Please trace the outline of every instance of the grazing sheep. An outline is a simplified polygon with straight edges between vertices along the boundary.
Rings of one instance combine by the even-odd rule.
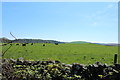
[[[55,43],[55,45],[58,45],[58,43]]]
[[[26,46],[26,44],[22,44],[22,46]]]
[[[42,45],[45,46],[45,44]]]
[[[4,46],[8,44],[6,44],[1,45]]]
[[[30,44],[33,45],[33,43]]]
[[[15,44],[18,45],[20,44]]]

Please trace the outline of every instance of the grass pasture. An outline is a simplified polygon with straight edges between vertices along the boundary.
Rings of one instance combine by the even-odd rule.
[[[22,57],[29,60],[58,60],[62,62],[63,63],[70,64],[74,63],[87,64],[92,64],[98,61],[103,62],[101,63],[113,64],[113,60],[115,52],[116,53],[118,53],[118,47],[116,46],[107,46],[95,44],[86,43],[82,44],[72,44],[68,43],[56,45],[54,44],[46,43],[46,46],[43,46],[43,43],[36,43],[32,45],[30,44],[32,43],[30,43],[25,46],[22,46],[19,42],[19,45],[15,45],[18,43],[13,43],[12,47],[5,53],[4,58],[12,58],[16,59]],[[9,44],[2,47],[2,52],[3,52],[7,51],[5,50],[11,45]]]

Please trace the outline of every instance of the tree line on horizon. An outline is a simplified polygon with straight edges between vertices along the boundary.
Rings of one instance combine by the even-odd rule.
[[[4,38],[0,38],[0,42],[3,43],[66,43],[64,42],[57,41],[53,40],[48,40],[36,39],[21,39],[11,40],[7,38],[3,37]]]

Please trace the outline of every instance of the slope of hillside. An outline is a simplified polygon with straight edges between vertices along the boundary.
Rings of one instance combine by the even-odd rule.
[[[73,41],[69,43],[73,43],[80,44],[86,43],[88,43],[90,42],[82,41]]]
[[[49,43],[46,43],[44,47],[43,44],[44,43],[36,43],[32,45],[31,44],[27,44],[24,48],[19,42],[19,45],[16,45],[16,43],[13,43],[12,47],[5,53],[4,58],[12,58],[16,59],[17,58],[22,57],[26,59],[40,60],[45,59],[54,60],[58,60],[62,62],[70,64],[74,63],[91,64],[96,62],[97,61],[104,63],[111,64],[112,64],[113,60],[113,57],[115,53],[118,53],[118,47],[116,46],[107,46],[96,44],[87,43],[83,44],[73,44],[69,43],[61,44],[57,45]],[[5,52],[8,48],[11,45],[6,45],[2,47],[2,51]]]

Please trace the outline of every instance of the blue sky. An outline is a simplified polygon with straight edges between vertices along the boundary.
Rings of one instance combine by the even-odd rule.
[[[81,41],[100,42],[118,42],[118,3],[116,2],[3,2],[2,5],[2,36],[6,37],[10,39],[15,39],[8,33],[12,32],[17,38],[32,38],[53,40],[66,41]]]

